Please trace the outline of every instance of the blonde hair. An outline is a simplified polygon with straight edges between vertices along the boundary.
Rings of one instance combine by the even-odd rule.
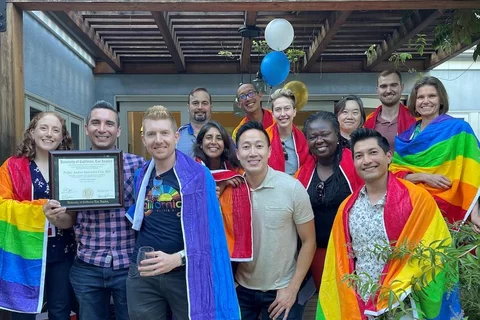
[[[175,133],[177,130],[177,124],[175,119],[171,113],[166,107],[159,105],[149,108],[145,113],[142,122],[142,126],[144,127],[145,120],[149,119],[152,120],[168,120],[171,122],[173,130]]]
[[[278,99],[284,97],[290,100],[291,100],[293,108],[295,109],[296,107],[295,95],[294,94],[290,89],[286,89],[282,88],[281,89],[277,89],[270,97],[272,105],[271,106],[273,110],[274,101]]]

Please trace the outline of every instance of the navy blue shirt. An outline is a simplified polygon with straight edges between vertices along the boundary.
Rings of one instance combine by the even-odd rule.
[[[74,232],[72,228],[63,230],[51,225],[49,233],[47,248],[47,262],[54,262],[63,261],[74,257],[76,248]],[[50,199],[50,194],[49,185],[45,180],[39,169],[34,161],[31,161],[29,166],[34,190],[33,198],[36,200],[41,199]]]
[[[182,202],[178,180],[177,179],[172,168],[159,176],[155,176],[155,169],[152,173],[147,187],[146,198],[144,202],[144,217],[141,229],[138,234],[132,261],[136,261],[138,249],[143,246],[151,246],[157,251],[162,251],[168,254],[172,254],[184,249],[183,235],[181,223],[181,210]]]

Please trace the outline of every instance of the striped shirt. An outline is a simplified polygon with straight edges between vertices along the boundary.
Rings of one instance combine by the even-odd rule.
[[[116,209],[102,210],[78,211],[76,224],[74,227],[78,245],[77,252],[78,258],[87,263],[101,267],[108,267],[113,266],[113,270],[128,268],[130,263],[130,256],[133,252],[135,244],[135,233],[125,215],[127,209],[134,204],[134,175],[136,170],[142,166],[145,160],[141,157],[127,153],[123,153],[124,185],[124,207]]]

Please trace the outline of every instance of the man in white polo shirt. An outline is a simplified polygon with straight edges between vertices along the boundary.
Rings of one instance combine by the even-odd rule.
[[[297,295],[303,280],[311,264],[316,247],[316,241],[313,214],[308,194],[299,181],[282,172],[274,170],[267,165],[270,154],[270,145],[268,136],[261,124],[255,121],[250,121],[239,128],[236,138],[237,150],[237,156],[245,172],[246,180],[251,190],[252,205],[253,241],[253,261],[239,264],[235,278],[238,283],[237,292],[243,320],[257,319],[261,314],[261,319],[302,319],[304,306],[297,303]],[[298,252],[297,238],[301,240],[301,248]]]

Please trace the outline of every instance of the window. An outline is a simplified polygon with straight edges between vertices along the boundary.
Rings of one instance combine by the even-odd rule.
[[[38,113],[46,111],[51,111],[55,112],[65,119],[68,132],[72,137],[74,144],[74,150],[84,150],[86,146],[85,145],[85,136],[82,131],[86,120],[82,117],[68,110],[62,108],[56,105],[52,104],[41,98],[32,94],[26,94],[25,99],[25,128],[28,127],[29,123]]]

